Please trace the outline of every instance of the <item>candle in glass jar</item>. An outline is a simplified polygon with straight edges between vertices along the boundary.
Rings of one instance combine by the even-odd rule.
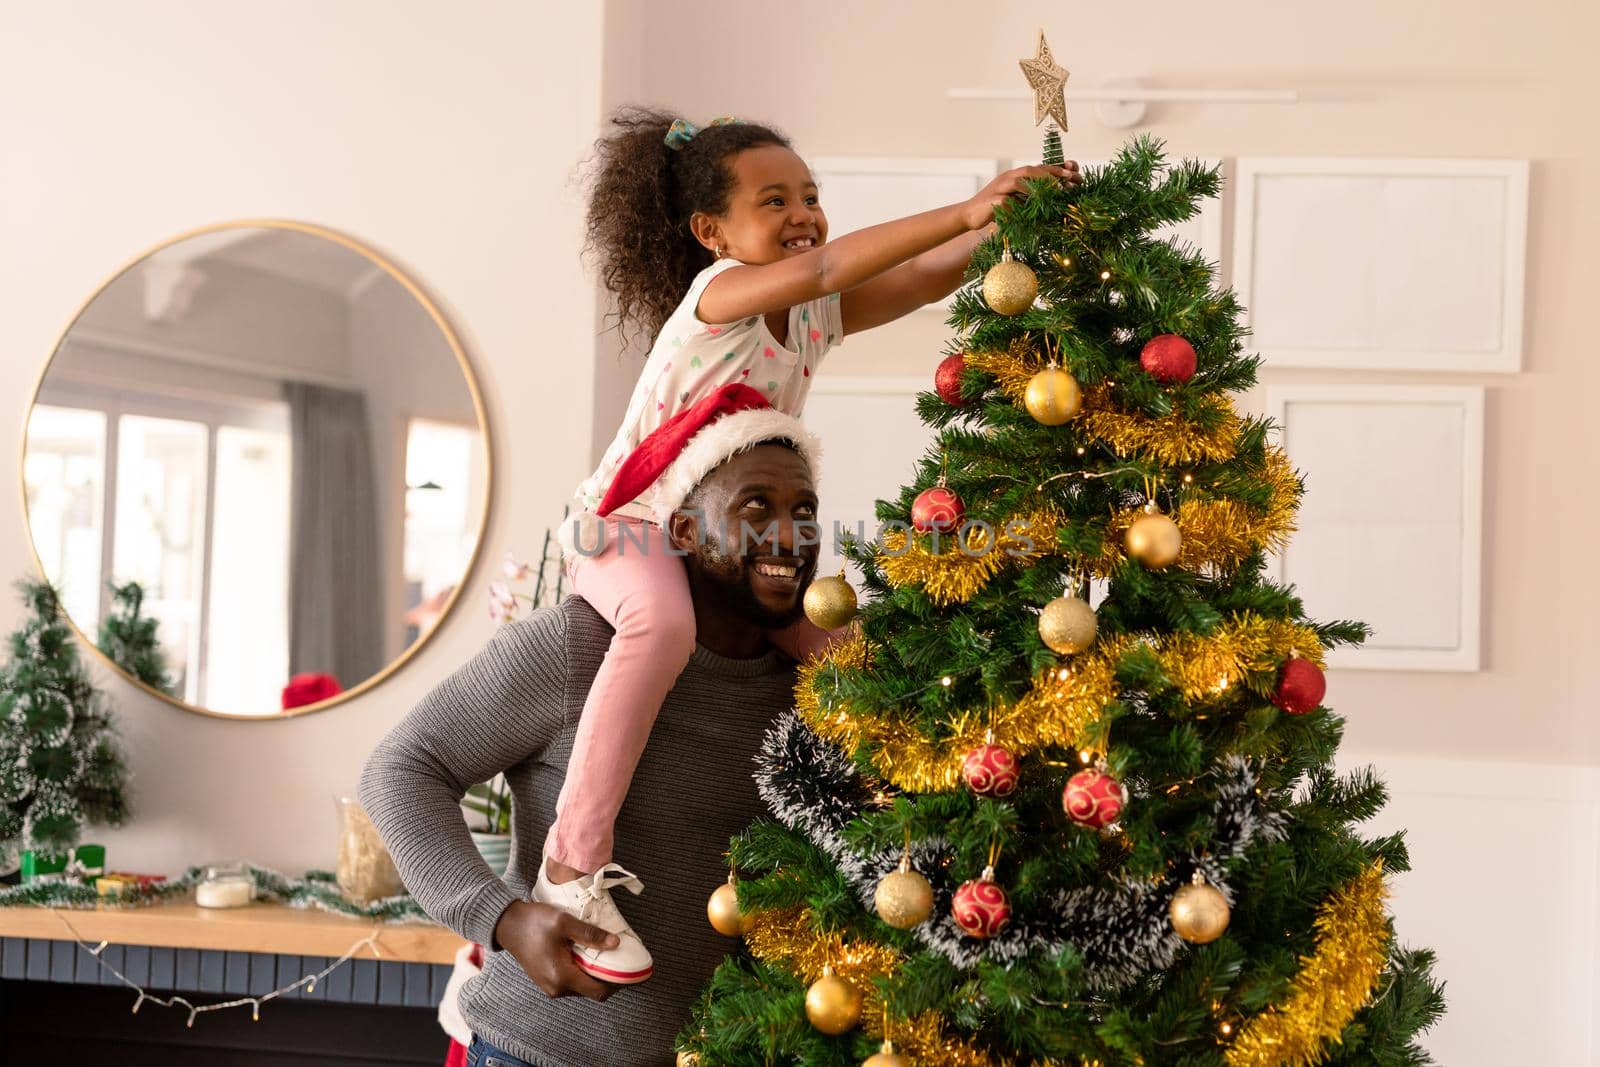
[[[209,908],[234,908],[250,904],[254,897],[254,882],[249,872],[239,865],[206,868],[202,880],[196,885],[196,905]]]

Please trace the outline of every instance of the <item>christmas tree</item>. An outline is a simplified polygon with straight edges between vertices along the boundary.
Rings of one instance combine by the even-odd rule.
[[[92,823],[118,825],[127,817],[126,769],[104,696],[93,687],[80,661],[55,590],[46,581],[25,580],[17,584],[30,615],[9,640],[9,660],[0,670],[0,855],[23,849],[51,855],[64,854],[78,843],[83,826]]]
[[[1343,720],[1323,706],[1325,650],[1365,638],[1361,623],[1310,621],[1294,592],[1266,576],[1267,555],[1288,540],[1303,486],[1262,420],[1239,415],[1228,395],[1254,383],[1258,361],[1245,352],[1241,308],[1195,251],[1151,236],[1220,190],[1217,170],[1188,161],[1167,167],[1159,142],[1139,137],[1075,188],[1045,180],[997,211],[998,235],[974,257],[974,283],[958,294],[951,319],[959,334],[918,412],[939,434],[910,487],[878,508],[887,532],[846,548],[868,588],[856,636],[801,670],[796,711],[775,727],[758,761],[758,783],[773,814],[732,843],[730,886],[719,887],[707,909],[719,931],[744,934],[750,953],[723,963],[680,1040],[680,1061],[711,1064],[1142,1065],[1429,1064],[1414,1039],[1444,1008],[1429,952],[1399,947],[1383,905],[1386,880],[1408,867],[1401,836],[1363,837],[1354,826],[1380,809],[1386,792],[1372,771],[1335,772]],[[807,603],[818,623],[837,626],[855,611],[842,579],[820,579]],[[1042,41],[1036,90],[1055,68]],[[1051,128],[1045,158],[1060,161],[1060,136]]]
[[[167,668],[166,658],[158,640],[158,620],[142,615],[144,589],[137,581],[119,585],[111,584],[114,608],[102,622],[96,643],[98,648],[116,665],[138,681],[168,695],[173,695],[174,687]]]

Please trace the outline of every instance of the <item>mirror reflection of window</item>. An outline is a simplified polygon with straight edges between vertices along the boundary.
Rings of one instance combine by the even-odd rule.
[[[42,404],[34,406],[29,422],[24,478],[29,520],[43,572],[56,587],[69,616],[91,631],[99,626],[103,544],[106,417],[104,413]]]
[[[288,676],[288,579],[290,526],[291,454],[286,405],[274,405],[278,428],[221,426],[217,433],[216,490],[207,618],[208,649],[204,703],[208,707],[270,709],[261,698],[281,687]]]
[[[204,563],[208,435],[205,424],[187,420],[126,415],[118,419],[115,508],[112,525],[112,574],[117,582],[137,581],[146,589],[145,612],[156,620],[178,694],[191,701],[198,699],[201,626],[200,610]]]
[[[482,435],[473,427],[425,419],[410,419],[407,425],[406,460],[406,507],[403,566],[406,585],[406,639],[408,644],[431,628],[437,620],[461,576],[460,560],[469,557],[477,535],[475,502],[481,499]]]

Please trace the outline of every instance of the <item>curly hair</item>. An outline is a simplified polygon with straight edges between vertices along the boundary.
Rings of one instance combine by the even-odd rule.
[[[654,338],[687,291],[695,276],[714,259],[692,234],[688,222],[695,212],[719,215],[726,212],[735,182],[730,160],[741,150],[764,145],[791,146],[787,138],[765,125],[743,122],[706,127],[680,148],[669,148],[664,141],[675,116],[655,108],[623,107],[612,116],[613,132],[597,140],[587,169],[590,192],[587,214],[585,252],[597,266],[600,281],[614,295],[613,323],[625,337],[628,323]]]

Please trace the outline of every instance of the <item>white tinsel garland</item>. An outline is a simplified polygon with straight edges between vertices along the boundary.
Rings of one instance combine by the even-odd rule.
[[[1256,794],[1257,776],[1246,760],[1231,756],[1219,762],[1212,775],[1217,780],[1213,838],[1180,874],[1160,882],[1081,888],[1057,894],[1049,913],[1017,916],[997,937],[980,941],[965,936],[949,914],[953,888],[930,876],[935,895],[934,916],[911,931],[918,940],[957,966],[968,969],[984,960],[1007,964],[1038,953],[1053,954],[1069,943],[1084,959],[1086,982],[1094,989],[1116,989],[1170,964],[1183,944],[1171,927],[1167,912],[1171,897],[1196,869],[1232,903],[1234,897],[1224,878],[1223,865],[1255,841],[1282,837],[1282,816],[1263,811]],[[869,799],[853,764],[842,753],[816,736],[794,713],[788,713],[771,728],[756,759],[758,792],[781,823],[805,837],[831,858],[869,910],[879,881],[898,866],[901,851],[892,848],[863,857],[844,840],[841,830],[859,815]],[[925,876],[937,874],[948,855],[948,844],[940,838],[912,843],[912,862]]]

